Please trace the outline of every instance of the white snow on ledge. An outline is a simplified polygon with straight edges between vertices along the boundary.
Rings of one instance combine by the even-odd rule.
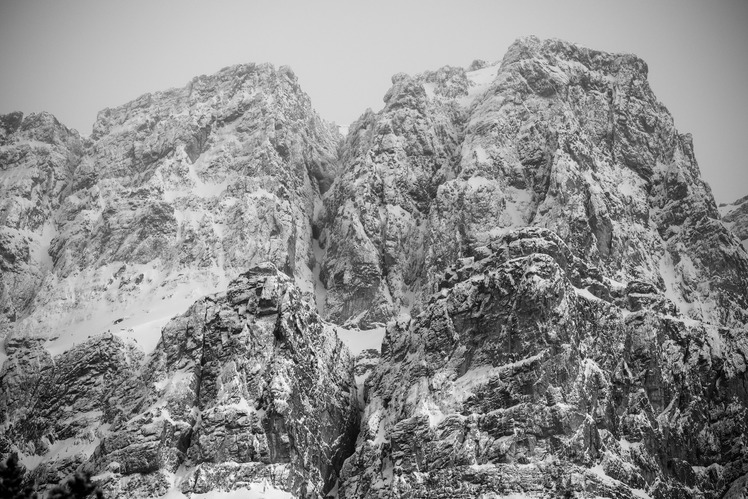
[[[211,491],[207,493],[199,494],[192,494],[189,499],[294,499],[291,493],[277,489],[265,483],[258,483],[252,484],[247,488],[242,488],[231,491]],[[188,499],[187,495],[173,488],[170,492],[163,496],[163,499]]]
[[[380,351],[381,346],[385,333],[385,327],[381,327],[367,330],[347,329],[336,325],[335,329],[339,339],[348,347],[354,357],[358,355],[365,350],[370,349],[374,349]]]

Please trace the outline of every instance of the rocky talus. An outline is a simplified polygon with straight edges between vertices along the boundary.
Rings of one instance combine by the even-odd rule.
[[[718,207],[700,174],[691,137],[680,132],[647,83],[647,65],[634,55],[604,53],[564,42],[527,37],[514,42],[502,60],[394,77],[381,111],[366,110],[344,138],[315,112],[290,68],[257,63],[235,66],[100,112],[90,137],[82,137],[46,113],[0,117],[0,458],[17,452],[28,482],[42,492],[74,472],[90,472],[108,498],[300,497],[381,498],[404,497],[732,499],[748,495],[748,198]]]

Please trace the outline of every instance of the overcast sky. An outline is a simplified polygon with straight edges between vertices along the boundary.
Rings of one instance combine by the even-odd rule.
[[[748,193],[748,166],[743,152],[748,139],[748,0],[699,1],[695,0],[651,1],[437,1],[240,1],[69,1],[0,0],[0,113],[51,111],[65,124],[89,135],[98,110],[119,105],[147,92],[185,85],[193,76],[212,73],[227,65],[249,62],[266,62],[291,66],[323,118],[347,125],[368,107],[379,110],[392,74],[399,72],[415,73],[449,64],[466,66],[475,58],[498,61],[515,38],[532,34],[543,38],[556,37],[604,51],[636,53],[649,64],[649,81],[659,99],[669,108],[680,131],[693,133],[696,153],[703,175],[712,187],[718,202],[731,201]]]

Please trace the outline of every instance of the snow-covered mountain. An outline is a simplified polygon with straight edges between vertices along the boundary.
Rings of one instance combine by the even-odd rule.
[[[55,354],[90,335],[110,330],[137,339],[150,352],[164,323],[203,295],[225,289],[230,279],[259,262],[270,262],[294,277],[305,293],[314,295],[312,220],[336,168],[339,135],[316,115],[290,69],[261,64],[228,67],[215,75],[196,77],[184,88],[149,94],[122,106],[100,112],[91,137],[82,148],[80,138],[48,115],[26,117],[19,129],[5,137],[3,167],[4,228],[19,251],[3,250],[10,260],[24,251],[30,254],[8,262],[2,281],[9,297],[6,315],[16,319],[15,329],[46,340],[45,347]],[[22,237],[29,239],[25,249]]]
[[[451,67],[416,76],[396,75],[381,112],[365,114],[348,132],[341,173],[326,201],[330,243],[322,266],[332,318],[382,322],[437,289],[437,278],[459,257],[483,255],[493,243],[514,227],[535,226],[553,229],[576,254],[598,267],[606,276],[624,283],[635,278],[653,283],[688,316],[726,325],[746,320],[745,281],[739,270],[745,261],[732,241],[722,244],[721,239],[731,237],[722,224],[708,186],[701,179],[689,136],[677,132],[671,116],[649,89],[646,64],[635,56],[606,54],[562,42],[524,38],[513,45],[500,63],[492,65],[475,64],[472,71]]]
[[[0,375],[1,453],[17,452],[39,488],[54,483],[75,470],[89,470],[111,498],[228,493],[357,497],[737,497],[748,484],[745,430],[748,419],[748,264],[745,199],[719,209],[699,172],[690,137],[678,132],[669,113],[648,88],[646,64],[634,55],[607,54],[557,40],[518,39],[501,61],[393,77],[382,111],[367,111],[342,135],[315,113],[290,69],[261,65],[236,66],[193,79],[186,87],[152,94],[99,114],[91,138],[82,138],[47,114],[0,117],[0,247],[3,353]]]

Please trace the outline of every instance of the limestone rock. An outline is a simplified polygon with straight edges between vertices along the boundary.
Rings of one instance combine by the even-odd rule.
[[[536,497],[721,497],[726,485],[740,477],[748,460],[743,440],[748,409],[747,372],[748,337],[745,329],[733,330],[674,315],[672,303],[663,310],[660,301],[669,303],[654,287],[633,286],[623,289],[574,256],[572,250],[548,230],[510,232],[499,240],[498,250],[475,262],[463,262],[450,269],[451,284],[433,297],[419,316],[389,324],[383,346],[382,359],[367,382],[367,402],[356,452],[344,465],[339,497],[467,497],[523,495]],[[633,295],[654,294],[660,298],[629,307]],[[617,300],[597,298],[590,290],[593,282],[597,293]]]
[[[84,139],[48,114],[0,116],[0,455],[16,451],[29,471],[27,480],[41,491],[73,472],[88,471],[112,498],[266,493],[297,497],[649,497],[658,499],[739,497],[746,491],[748,398],[748,270],[746,198],[718,209],[699,172],[690,135],[681,134],[647,83],[647,65],[634,55],[602,53],[565,42],[528,37],[514,43],[502,60],[394,76],[382,110],[365,112],[344,139],[315,113],[290,68],[251,64],[235,66],[100,112],[90,138]]]
[[[50,242],[59,229],[54,216],[69,191],[69,184],[82,156],[84,140],[73,130],[68,129],[48,113],[34,114],[24,117],[21,112],[0,116],[0,306],[0,318],[12,321],[19,320],[26,315],[52,266],[52,260],[48,252]]]
[[[300,497],[319,497],[333,488],[344,459],[351,454],[360,422],[353,359],[330,325],[322,322],[291,280],[268,263],[240,275],[223,294],[207,296],[168,323],[155,350],[142,366],[142,353],[113,334],[94,338],[53,359],[40,344],[18,345],[12,340],[8,345],[9,357],[0,376],[3,393],[1,409],[5,422],[4,439],[21,450],[24,462],[42,461],[32,471],[38,485],[54,484],[72,472],[84,469],[96,473],[109,497],[150,497],[177,488],[186,493],[202,493],[212,490],[230,490],[264,482]],[[184,471],[178,483],[172,475],[179,467]]]
[[[54,232],[33,251],[45,256],[47,266],[38,274],[37,291],[22,303],[26,317],[15,328],[20,334],[51,339],[105,333],[116,322],[123,331],[159,319],[152,335],[174,314],[179,313],[203,295],[223,289],[235,275],[267,260],[296,278],[307,297],[314,294],[313,220],[321,204],[321,193],[328,188],[336,168],[339,134],[316,114],[289,68],[249,64],[225,68],[215,75],[196,77],[186,87],[144,95],[128,104],[100,111],[90,139],[77,154],[75,167],[57,168],[69,176],[53,192],[55,202],[45,209],[54,219]],[[9,265],[22,266],[32,255],[23,252],[30,245],[0,234]],[[66,138],[62,129],[33,127],[40,140],[59,141]],[[1,150],[19,157],[18,146],[5,146]],[[43,218],[30,228],[42,231]]]
[[[439,184],[445,180],[444,175],[457,160],[457,147],[461,138],[459,124],[464,114],[451,102],[442,103],[429,98],[422,81],[431,77],[436,92],[451,96],[465,92],[468,83],[462,69],[451,69],[414,78],[404,75],[393,76],[393,86],[385,97],[385,108],[376,114],[369,111],[350,127],[343,151],[342,161],[344,168],[325,200],[326,216],[320,241],[325,250],[320,276],[327,289],[326,314],[333,320],[367,326],[383,322],[415,304],[415,296],[408,296],[408,290],[417,289],[426,277],[424,267],[428,214]]]
[[[652,282],[687,316],[719,325],[743,324],[745,320],[748,259],[723,226],[708,186],[701,179],[690,136],[678,133],[666,108],[656,99],[647,82],[647,65],[635,56],[602,53],[557,40],[541,40],[531,37],[517,40],[500,63],[466,71],[448,67],[414,77],[395,75],[382,112],[365,114],[351,129],[344,148],[343,170],[327,200],[328,240],[322,275],[328,287],[328,312],[334,320],[370,323],[407,313],[419,300],[438,288],[437,280],[456,259],[475,257],[513,228],[532,226],[551,228],[568,246],[572,253],[600,269],[603,274],[624,284],[634,280]]]

